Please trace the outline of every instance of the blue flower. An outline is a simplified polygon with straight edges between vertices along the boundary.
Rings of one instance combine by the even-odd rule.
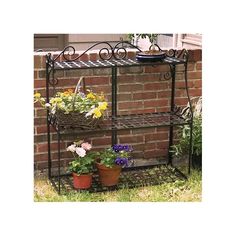
[[[112,147],[113,151],[117,152],[124,151],[128,152],[133,150],[132,149],[132,148],[128,146],[130,145],[126,145],[116,144]]]
[[[128,164],[128,159],[126,158],[117,157],[115,160],[115,163],[118,165],[122,165],[123,167],[123,165],[127,166]]]

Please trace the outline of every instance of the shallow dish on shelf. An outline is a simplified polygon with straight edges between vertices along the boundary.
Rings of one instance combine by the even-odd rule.
[[[159,61],[165,58],[166,57],[166,53],[161,51],[156,51],[156,50],[154,51],[147,51],[141,52],[136,54],[136,59],[141,62],[152,62]]]

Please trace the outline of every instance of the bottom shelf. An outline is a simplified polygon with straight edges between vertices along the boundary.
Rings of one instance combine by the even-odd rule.
[[[51,182],[56,191],[62,194],[66,194],[67,192],[72,190],[76,191],[81,192],[87,191],[91,193],[99,192],[112,191],[127,188],[143,187],[145,186],[158,185],[164,183],[173,182],[177,180],[186,180],[187,178],[183,173],[176,168],[172,167],[168,165],[160,165],[156,166],[138,167],[130,169],[124,169],[121,174],[118,185],[110,187],[105,187],[100,184],[98,175],[95,173],[93,176],[93,180],[91,188],[87,190],[73,190],[72,175],[62,175],[60,181],[61,183],[59,192],[59,181],[58,177],[52,177]]]

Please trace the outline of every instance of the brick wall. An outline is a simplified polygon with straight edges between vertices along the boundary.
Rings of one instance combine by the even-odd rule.
[[[170,80],[162,80],[164,72],[168,72],[168,66],[160,66],[158,67],[147,66],[143,67],[138,67],[122,68],[118,69],[118,114],[129,114],[151,112],[168,111],[170,107],[170,93],[171,85]],[[134,158],[140,162],[150,162],[163,159],[167,154],[168,142],[168,128],[152,128],[118,132],[118,142],[132,145],[135,151]],[[91,70],[85,69],[83,70],[57,71],[54,76],[59,80],[57,87],[59,91],[70,88],[74,88],[80,76],[85,76],[86,87],[91,89],[95,92],[103,91],[111,105],[111,69],[93,69]],[[47,168],[47,138],[46,111],[38,104],[34,104],[34,157],[35,169],[40,169]],[[201,96],[202,90],[202,50],[189,50],[190,56],[188,67],[188,83],[190,96]],[[108,131],[107,133],[85,136],[72,135],[63,137],[61,145],[62,155],[62,166],[66,167],[71,158],[71,154],[65,151],[66,148],[73,140],[84,139],[91,141],[95,149],[100,150],[111,145],[111,135]],[[39,91],[44,97],[46,93],[45,62],[45,53],[34,53],[34,91]],[[186,91],[185,93],[183,75],[180,71],[184,68],[181,66],[177,66],[176,86],[176,104],[183,106],[187,105]],[[53,166],[57,167],[57,147],[56,134],[52,128],[51,138],[52,162]],[[82,60],[96,60],[98,56],[95,52],[83,56]],[[134,51],[127,54],[131,58],[135,57]]]

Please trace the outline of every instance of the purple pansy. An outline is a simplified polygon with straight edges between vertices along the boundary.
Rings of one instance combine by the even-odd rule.
[[[123,165],[127,166],[128,164],[128,159],[126,158],[118,157],[115,159],[115,163],[118,165]]]

